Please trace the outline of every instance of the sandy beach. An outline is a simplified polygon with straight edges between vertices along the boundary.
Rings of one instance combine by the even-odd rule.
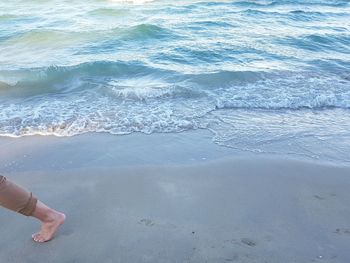
[[[29,236],[40,227],[35,220],[1,209],[0,239],[0,262],[206,262],[292,262],[303,263],[311,262],[346,263],[350,256],[350,209],[349,205],[350,167],[297,160],[283,157],[242,153],[210,143],[208,132],[199,131],[186,133],[118,136],[103,134],[88,134],[66,138],[34,136],[29,137],[0,139],[0,173],[29,188],[46,203],[66,213],[68,219],[53,241],[43,244],[35,244]]]

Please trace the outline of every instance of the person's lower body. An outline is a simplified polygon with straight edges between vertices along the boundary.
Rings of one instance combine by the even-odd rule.
[[[45,242],[51,240],[61,224],[63,224],[65,218],[64,214],[50,208],[38,200],[33,194],[22,187],[12,182],[5,177],[0,175],[0,205],[8,209],[26,216],[30,216],[34,217],[38,219],[42,222],[42,226],[40,231],[32,236],[33,239],[38,242]]]

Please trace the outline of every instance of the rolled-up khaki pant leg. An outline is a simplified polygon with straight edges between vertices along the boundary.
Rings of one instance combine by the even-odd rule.
[[[33,196],[31,192],[28,191],[22,187],[10,181],[5,177],[0,175],[0,205],[11,210],[22,214],[28,216],[32,215],[36,207],[37,202],[37,198]]]

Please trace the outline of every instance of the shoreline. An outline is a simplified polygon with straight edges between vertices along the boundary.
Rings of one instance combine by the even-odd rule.
[[[103,166],[114,165],[130,165],[155,164],[162,163],[165,157],[168,164],[185,163],[193,164],[197,162],[200,163],[225,158],[241,158],[245,159],[254,158],[278,159],[296,161],[329,166],[350,167],[350,163],[345,161],[320,159],[310,157],[303,154],[289,153],[265,152],[256,152],[222,145],[213,141],[213,135],[211,131],[203,129],[173,133],[155,133],[149,134],[139,133],[135,133],[124,135],[116,135],[103,132],[88,133],[72,136],[66,136],[40,135],[17,137],[0,137],[0,171],[7,172],[11,172],[13,166],[17,166],[14,170],[26,164],[33,165],[27,157],[37,158],[42,148],[45,155],[49,152],[48,160],[52,162],[51,167],[57,167],[52,156],[65,161],[65,165],[59,164],[63,169],[70,166],[73,162],[72,158],[76,157],[77,164],[83,166],[92,161]],[[85,151],[87,157],[77,156],[78,151]],[[34,152],[31,147],[37,147]],[[287,144],[283,147],[290,147]],[[140,151],[144,151],[143,155]],[[12,160],[12,162],[6,160]]]

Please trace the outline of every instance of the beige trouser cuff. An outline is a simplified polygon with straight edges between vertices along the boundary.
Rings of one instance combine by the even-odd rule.
[[[37,197],[33,196],[31,192],[28,191],[22,187],[10,181],[5,177],[0,175],[0,205],[6,208],[11,210],[22,214],[28,216],[32,215],[36,207],[37,201]]]

